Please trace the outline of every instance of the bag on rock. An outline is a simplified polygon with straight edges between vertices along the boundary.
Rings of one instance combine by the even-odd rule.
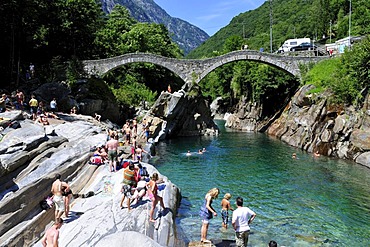
[[[101,157],[99,156],[93,156],[90,160],[90,162],[88,163],[95,165],[101,165],[103,162]]]
[[[53,207],[54,203],[52,199],[50,198],[52,197],[48,197],[46,198],[39,203],[41,208],[44,210],[47,210]]]
[[[142,167],[141,169],[140,167],[140,176],[143,177],[149,177],[149,174],[146,167]]]

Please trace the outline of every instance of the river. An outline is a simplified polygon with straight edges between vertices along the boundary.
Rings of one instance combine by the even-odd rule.
[[[208,190],[217,186],[221,192],[218,198],[212,203],[219,215],[211,220],[208,233],[208,239],[234,239],[234,233],[231,224],[227,230],[221,228],[220,202],[225,193],[232,193],[231,204],[235,209],[235,199],[238,195],[244,198],[244,204],[256,212],[257,216],[251,227],[251,233],[248,246],[265,246],[272,239],[278,242],[279,246],[370,246],[370,169],[354,163],[322,156],[314,157],[309,153],[298,150],[264,134],[229,131],[221,127],[221,135],[215,136],[180,138],[159,143],[156,147],[158,158],[153,161],[160,173],[166,176],[180,188],[183,197],[177,217],[177,223],[186,241],[199,241],[201,221],[197,213]],[[204,147],[208,150],[203,155],[196,154],[197,150]],[[188,149],[192,152],[192,156],[185,156]],[[291,158],[293,152],[297,153],[297,159]]]

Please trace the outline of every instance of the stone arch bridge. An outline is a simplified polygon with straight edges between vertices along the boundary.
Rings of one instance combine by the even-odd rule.
[[[185,82],[189,84],[193,83],[197,83],[213,70],[225,64],[235,61],[246,60],[264,63],[276,67],[289,73],[299,78],[301,77],[299,66],[310,63],[316,63],[321,60],[329,58],[325,56],[318,57],[318,56],[305,57],[301,56],[286,56],[275,54],[263,53],[251,50],[241,50],[239,51],[235,51],[216,57],[205,59],[183,59],[169,58],[158,55],[147,53],[131,53],[106,59],[94,60],[87,60],[83,61],[85,71],[90,75],[96,75],[100,76],[123,65],[131,63],[150,63],[158,65],[168,69],[181,78]]]

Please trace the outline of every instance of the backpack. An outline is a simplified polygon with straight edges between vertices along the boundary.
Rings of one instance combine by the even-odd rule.
[[[16,129],[21,127],[20,123],[17,121],[14,121],[10,122],[8,126],[11,128]]]
[[[140,170],[140,176],[143,177],[149,177],[149,174],[146,167],[142,167]]]

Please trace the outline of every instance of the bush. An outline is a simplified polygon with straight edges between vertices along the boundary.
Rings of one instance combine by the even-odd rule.
[[[335,102],[340,103],[354,104],[362,102],[363,98],[362,92],[366,92],[367,91],[370,78],[369,67],[370,69],[370,40],[368,36],[361,43],[353,45],[352,50],[346,50],[339,58],[335,58],[317,63],[303,78],[305,84],[313,84],[318,88],[322,88],[322,90],[330,89],[335,93],[333,95]]]

